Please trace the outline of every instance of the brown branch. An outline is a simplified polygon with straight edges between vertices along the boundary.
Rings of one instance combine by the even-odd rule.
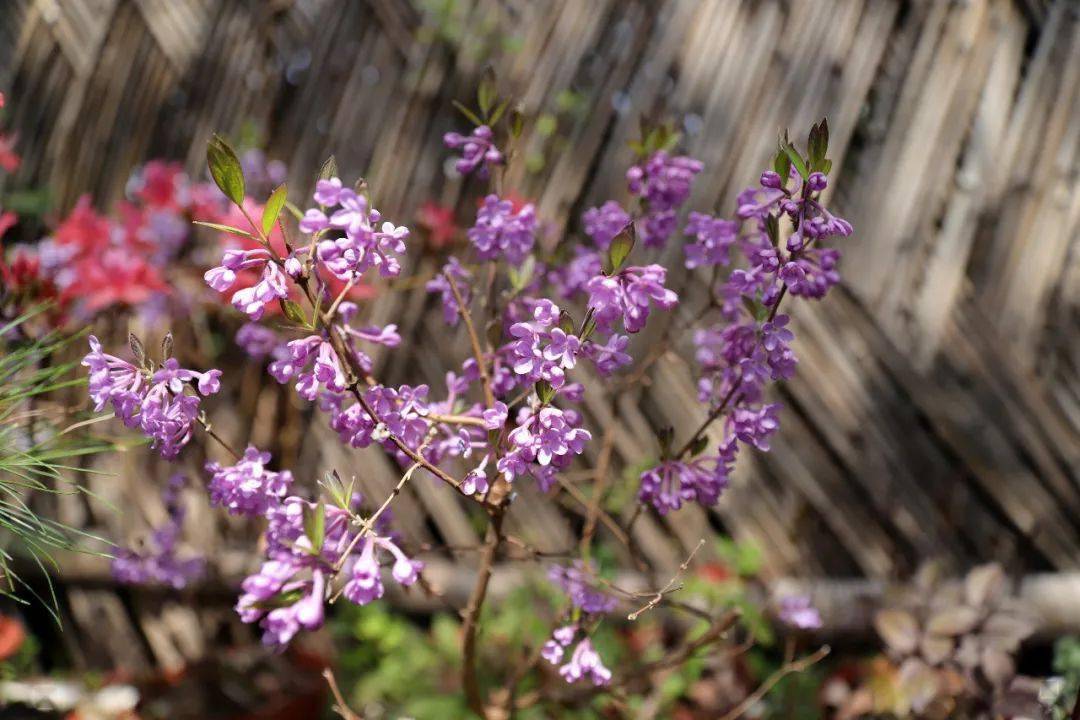
[[[457,304],[459,314],[465,324],[475,358],[478,366],[486,407],[490,408],[494,407],[495,400],[491,380],[478,335],[474,326],[471,315],[451,273],[445,271],[444,275],[448,281],[449,286]]]
[[[323,672],[323,676],[326,680],[329,686],[335,702],[331,709],[343,718],[343,720],[362,720],[362,717],[351,710],[345,701],[336,682],[334,675],[331,669],[327,668]]]
[[[688,568],[693,558],[705,543],[705,539],[701,539],[666,585],[660,590],[656,592],[646,605],[631,613],[627,617],[629,621],[634,621],[642,614],[654,608],[664,600],[666,594],[677,589],[676,582]]]
[[[758,688],[719,720],[734,720],[740,717],[758,702],[779,682],[788,675],[804,671],[821,660],[829,654],[830,648],[826,644],[813,653],[798,660],[787,662],[765,680]]]
[[[463,669],[462,680],[468,706],[482,718],[487,719],[485,701],[478,682],[476,649],[479,614],[485,599],[497,550],[502,540],[501,526],[505,509],[501,504],[493,509],[486,533],[485,542],[475,583],[464,612],[462,653],[463,657]]]

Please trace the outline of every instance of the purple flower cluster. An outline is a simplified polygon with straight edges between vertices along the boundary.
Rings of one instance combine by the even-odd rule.
[[[636,333],[643,328],[648,318],[651,304],[669,311],[678,303],[677,293],[664,287],[666,279],[666,269],[659,265],[626,267],[614,275],[597,275],[588,281],[585,288],[589,295],[588,305],[599,328],[609,331],[620,318],[627,333]]]
[[[115,356],[104,353],[97,337],[89,336],[90,351],[81,362],[89,369],[89,393],[99,413],[107,404],[112,406],[117,416],[130,428],[138,428],[151,439],[153,445],[165,459],[174,459],[191,438],[193,424],[197,421],[202,397],[217,393],[220,389],[220,371],[215,369],[202,373],[181,368],[177,360],[169,357],[157,371],[140,368]]]
[[[236,291],[231,298],[232,305],[249,316],[251,320],[261,319],[267,304],[288,297],[288,292],[285,275],[272,258],[269,251],[262,249],[247,250],[233,249],[225,252],[220,266],[212,268],[204,274],[205,281],[213,289],[219,292],[226,292],[236,284],[239,271],[262,271],[260,279],[254,284]]]
[[[526,204],[518,212],[514,213],[513,204],[508,200],[501,200],[497,195],[491,194],[486,197],[478,213],[475,225],[467,231],[467,236],[477,252],[477,256],[483,260],[505,259],[509,264],[519,265],[529,253],[534,245],[537,226],[534,204]]]
[[[185,482],[184,475],[178,474],[170,478],[163,494],[163,498],[168,518],[162,526],[154,529],[146,546],[140,550],[115,547],[111,567],[112,576],[118,581],[125,584],[159,584],[181,589],[205,574],[205,558],[200,555],[180,555],[178,546],[186,513],[179,499],[179,492]]]
[[[644,245],[651,248],[663,247],[676,229],[678,209],[688,200],[694,178],[703,168],[701,161],[685,156],[672,156],[663,150],[653,153],[643,164],[632,166],[626,175],[630,192],[644,201],[645,207],[644,227],[641,233]]]
[[[330,393],[339,394],[346,390],[347,380],[342,364],[330,342],[319,334],[288,342],[289,355],[272,362],[269,367],[270,374],[280,383],[284,384],[296,377],[296,390],[302,398],[315,401],[321,389]]]
[[[577,561],[572,566],[565,566],[553,565],[549,570],[548,577],[551,582],[565,593],[574,607],[589,615],[597,615],[610,613],[615,609],[616,601],[614,597],[596,588],[581,562]]]
[[[822,620],[818,609],[814,607],[810,598],[803,595],[796,595],[782,597],[778,603],[778,617],[785,623],[798,629],[811,630],[822,627]]]
[[[798,361],[790,346],[794,338],[787,315],[777,313],[779,301],[786,294],[820,299],[840,279],[836,271],[838,251],[817,244],[826,237],[850,235],[852,226],[823,207],[818,197],[828,182],[822,173],[811,173],[804,183],[793,167],[786,181],[773,171],[762,173],[759,188],[750,188],[739,195],[737,216],[749,229],[741,234],[739,223],[692,213],[686,230],[698,240],[687,248],[687,267],[731,263],[734,250],[740,250],[748,265],[734,269],[715,294],[720,300],[721,323],[695,331],[694,340],[703,375],[699,382],[699,398],[721,415],[724,438],[716,457],[686,461],[683,457],[669,458],[642,474],[638,501],[652,504],[662,514],[690,500],[713,505],[724,487],[741,443],[767,452],[771,436],[779,429],[779,404],[764,402],[767,383],[792,378]],[[794,231],[783,244],[778,237],[780,219],[789,218]]]
[[[686,258],[686,267],[692,269],[697,267],[718,265],[727,266],[731,261],[731,250],[737,240],[739,226],[736,222],[696,212],[691,212],[684,230],[685,234],[694,236],[696,241],[684,247]]]
[[[559,672],[566,682],[571,684],[583,679],[587,679],[597,686],[605,686],[611,681],[612,672],[604,666],[589,637],[583,637],[571,654],[570,660],[559,668]],[[571,625],[556,629],[553,633],[552,638],[545,643],[541,652],[542,657],[554,665],[562,661],[566,648],[572,644],[578,630],[577,626]]]
[[[277,472],[265,468],[272,456],[249,445],[241,459],[231,466],[224,466],[212,461],[206,463],[205,470],[211,477],[208,486],[211,504],[226,508],[229,514],[239,515],[262,516],[272,507],[276,506],[287,493],[294,479],[288,470]]]
[[[451,256],[440,272],[431,280],[426,283],[425,289],[429,292],[440,292],[444,321],[451,326],[456,326],[460,317],[460,309],[452,290],[447,275],[453,278],[456,286],[466,306],[471,302],[472,295],[471,286],[472,274],[460,263],[456,257]]]
[[[507,345],[506,350],[513,370],[523,383],[529,384],[542,380],[549,382],[554,388],[561,388],[565,382],[565,371],[574,368],[582,351],[582,344],[579,338],[558,326],[561,313],[560,307],[545,299],[537,302],[533,309],[531,321],[514,323],[509,329],[509,333],[514,339]]]
[[[562,409],[552,406],[542,406],[538,410],[523,408],[518,417],[517,426],[509,433],[510,449],[497,463],[497,468],[509,483],[517,477],[529,474],[535,478],[543,491],[547,491],[554,482],[554,472],[568,467],[573,456],[582,453],[586,444],[591,438],[591,432],[580,427],[581,417],[576,411]]]
[[[307,210],[300,224],[301,231],[312,234],[333,230],[344,232],[340,237],[322,237],[317,244],[317,256],[322,266],[339,280],[357,281],[368,269],[377,268],[383,277],[394,277],[400,274],[401,266],[398,256],[405,252],[405,240],[409,235],[408,228],[381,221],[381,214],[370,206],[367,198],[351,189],[343,187],[339,178],[318,181],[313,198],[316,202],[332,211],[329,216],[321,209],[314,208]]]
[[[631,216],[615,201],[607,201],[601,206],[588,209],[582,216],[582,220],[585,232],[599,249],[606,250],[610,245],[615,236],[622,232],[632,220]]]
[[[679,509],[683,503],[693,501],[706,505],[714,505],[728,485],[736,449],[734,443],[729,442],[724,444],[716,456],[695,458],[689,461],[665,460],[657,466],[646,471],[640,476],[639,502],[652,504],[661,515]]]
[[[491,128],[486,125],[479,125],[467,136],[454,132],[444,134],[443,139],[445,146],[450,149],[461,151],[462,157],[455,162],[455,169],[462,175],[467,175],[479,168],[478,176],[486,179],[490,167],[503,163],[503,155],[495,145]]]
[[[266,644],[279,647],[289,642],[300,629],[313,630],[323,625],[325,598],[330,579],[340,571],[349,577],[342,594],[353,603],[365,604],[382,596],[383,590],[378,551],[388,552],[393,559],[392,576],[404,586],[416,582],[421,565],[407,558],[398,546],[378,526],[362,538],[358,535],[349,512],[339,507],[323,506],[321,510],[314,504],[293,495],[268,509],[267,556],[259,571],[244,580],[236,608],[243,622],[259,622],[264,631],[263,640]],[[317,512],[324,512],[323,531],[316,547],[305,528],[305,518]]]

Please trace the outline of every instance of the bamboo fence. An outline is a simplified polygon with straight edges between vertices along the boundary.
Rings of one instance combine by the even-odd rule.
[[[784,126],[800,133],[824,115],[832,127],[832,203],[857,229],[842,244],[844,285],[821,304],[801,304],[793,313],[800,373],[777,393],[787,408],[772,453],[745,453],[732,486],[714,510],[691,507],[664,518],[647,514],[634,527],[634,540],[655,578],[665,579],[701,538],[722,532],[762,548],[767,576],[902,578],[926,558],[943,558],[957,570],[994,558],[1016,573],[1080,570],[1080,244],[1080,17],[1075,3],[1001,0],[583,0],[403,2],[164,0],[8,0],[0,11],[0,87],[7,90],[24,160],[16,186],[47,186],[62,209],[87,192],[104,208],[118,201],[131,168],[151,157],[179,158],[198,174],[210,132],[238,135],[246,123],[262,130],[269,155],[288,162],[292,200],[302,203],[321,162],[332,152],[346,175],[367,177],[383,215],[408,222],[427,199],[458,206],[465,223],[478,190],[446,175],[441,134],[464,126],[450,100],[468,100],[488,63],[531,118],[547,113],[555,125],[528,124],[519,152],[540,162],[512,168],[506,184],[537,203],[549,246],[580,230],[580,212],[609,198],[625,199],[623,175],[642,113],[672,118],[684,132],[684,149],[706,162],[690,206],[731,212],[736,192],[756,179]],[[601,453],[615,484],[657,453],[655,430],[669,424],[684,438],[702,418],[687,341],[668,343],[659,324],[634,341],[640,354],[657,353],[658,360],[631,386],[593,382],[583,408],[597,433],[581,469],[567,475],[586,497]],[[234,626],[226,606],[190,608],[172,597],[120,597],[112,587],[91,585],[67,588],[67,611],[89,639],[86,662],[175,664],[204,652],[209,627]],[[242,381],[235,410],[217,422],[223,433],[266,445],[314,478],[332,466],[356,474],[371,497],[391,489],[399,472],[381,453],[346,453],[309,413],[251,376]],[[379,294],[368,310],[376,322],[396,322],[411,353],[380,356],[378,372],[389,382],[439,382],[469,352],[465,336],[444,326],[435,302],[417,287]],[[420,480],[394,506],[399,528],[410,544],[477,545],[477,522],[446,487]],[[96,491],[138,511],[110,516],[73,500],[62,511],[119,538],[162,517],[144,459],[133,452],[119,461],[114,478],[89,478]],[[513,532],[543,551],[558,551],[571,545],[584,510],[567,491],[547,498],[524,486],[509,520]],[[205,509],[192,517],[201,548],[222,558],[256,533]],[[704,301],[704,276],[674,273],[683,306],[672,322],[685,322]],[[414,249],[410,269],[421,276],[434,272],[438,258]]]

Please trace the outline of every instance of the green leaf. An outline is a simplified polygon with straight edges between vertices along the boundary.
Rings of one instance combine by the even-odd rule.
[[[284,206],[298,221],[303,219],[304,215],[303,211],[299,208],[293,203],[286,200]]]
[[[261,220],[262,229],[265,236],[269,236],[278,217],[286,201],[287,191],[286,185],[282,184],[275,189],[268,200],[264,208]]]
[[[780,176],[782,185],[786,185],[790,173],[791,162],[786,152],[781,148],[775,156],[773,166],[774,170]]]
[[[596,329],[596,322],[591,309],[590,309],[583,323],[582,329],[579,335],[580,341],[585,342]]]
[[[765,223],[765,228],[772,245],[776,248],[779,244],[779,221],[778,217],[771,214],[767,216]]]
[[[221,224],[196,220],[192,222],[197,225],[206,227],[223,232],[251,239],[256,239],[251,233],[239,228]]]
[[[555,395],[555,390],[550,383],[544,380],[540,380],[535,385],[536,393],[542,404],[547,404],[552,400]]]
[[[799,174],[804,180],[808,178],[809,172],[805,160],[791,143],[785,140],[781,144],[781,148],[785,153]]]
[[[223,138],[215,134],[208,145],[207,152],[207,162],[212,177],[219,189],[237,206],[241,206],[245,196],[245,184],[241,164],[235,152]]]
[[[284,314],[290,320],[307,326],[308,322],[300,305],[292,300],[285,299],[279,301]]]
[[[503,116],[510,103],[510,99],[506,99],[499,103],[492,113],[488,124],[492,126],[496,125]]]
[[[566,311],[564,310],[560,312],[559,327],[568,335],[573,335],[576,331],[576,325],[571,315]]]
[[[476,126],[483,125],[484,123],[477,115],[457,100],[453,100],[452,103],[454,107]]]
[[[128,338],[130,348],[139,365],[146,367],[147,365],[147,357],[142,343],[134,333],[129,333]]]
[[[327,180],[333,177],[338,177],[339,173],[335,155],[330,155],[323,164],[319,172],[318,179],[323,180]]]
[[[808,140],[808,148],[810,168],[814,171],[820,171],[823,167],[828,149],[829,137],[829,132],[827,119],[823,119],[817,124],[812,126]]]
[[[316,505],[314,509],[305,509],[304,524],[305,534],[310,542],[313,552],[317,553],[321,551],[325,535],[325,505],[321,502]]]
[[[516,267],[512,266],[508,268],[508,274],[511,284],[511,286],[515,293],[522,291],[531,281],[536,268],[536,260],[534,256],[530,254],[523,261],[520,266]]]
[[[497,99],[496,81],[494,71],[489,65],[485,70],[477,90],[477,100],[479,108],[483,116],[487,118]]]
[[[699,455],[707,448],[709,441],[707,436],[702,435],[695,440],[691,446],[690,452],[692,457]]]
[[[520,109],[515,108],[510,112],[509,119],[510,129],[511,135],[515,138],[521,137],[524,127],[524,114]]]
[[[626,225],[613,239],[609,247],[606,259],[605,274],[612,275],[620,271],[635,244],[636,234],[633,222]]]

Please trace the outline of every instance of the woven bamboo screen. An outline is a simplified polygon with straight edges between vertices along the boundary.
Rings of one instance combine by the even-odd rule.
[[[346,174],[366,176],[384,215],[407,222],[426,199],[471,206],[477,190],[446,176],[440,135],[463,126],[450,101],[469,98],[488,62],[530,115],[551,114],[556,130],[527,127],[523,155],[544,158],[512,171],[507,184],[537,203],[551,242],[578,230],[581,210],[624,192],[622,176],[641,113],[673,118],[685,132],[684,148],[707,163],[691,205],[731,212],[736,191],[755,180],[783,126],[801,131],[825,115],[833,131],[833,204],[857,229],[842,245],[845,286],[823,303],[795,310],[800,373],[778,393],[786,406],[782,430],[768,455],[746,453],[733,487],[713,512],[691,508],[664,519],[647,516],[634,526],[637,542],[658,573],[678,562],[703,534],[722,531],[762,547],[770,574],[901,576],[925,557],[946,556],[962,567],[984,558],[1004,559],[1016,570],[1080,568],[1080,243],[1080,21],[1072,2],[841,0],[597,0],[409,2],[163,0],[11,0],[0,11],[0,86],[8,91],[25,161],[15,184],[48,186],[61,209],[88,191],[102,207],[118,200],[130,169],[149,157],[177,157],[198,173],[209,133],[238,134],[246,122],[263,130],[269,154],[289,163],[293,199],[299,203],[323,159],[333,152]],[[686,344],[663,345],[657,330],[636,341],[641,354],[662,354],[639,383],[590,391],[585,407],[598,432],[588,460],[618,474],[656,454],[655,429],[671,423],[682,438],[701,418]],[[468,355],[464,338],[446,329],[428,297],[418,289],[381,294],[370,311],[376,320],[397,322],[407,343],[427,339],[423,350],[381,364],[387,382],[439,382],[445,366]],[[403,533],[414,542],[476,543],[476,529],[462,506],[441,487],[419,481],[396,509]],[[308,468],[346,467],[374,494],[393,485],[396,470],[378,454],[349,455],[328,440],[322,419],[300,424],[293,454]],[[514,511],[515,532],[543,549],[565,548],[579,519],[572,496],[544,500],[526,487],[529,511]],[[254,426],[231,429],[237,436],[268,437],[282,424],[278,401],[257,396]],[[703,278],[675,273],[686,319],[703,301]],[[154,493],[121,476],[131,487],[104,491],[147,508]],[[413,270],[430,274],[437,260],[414,253]]]

